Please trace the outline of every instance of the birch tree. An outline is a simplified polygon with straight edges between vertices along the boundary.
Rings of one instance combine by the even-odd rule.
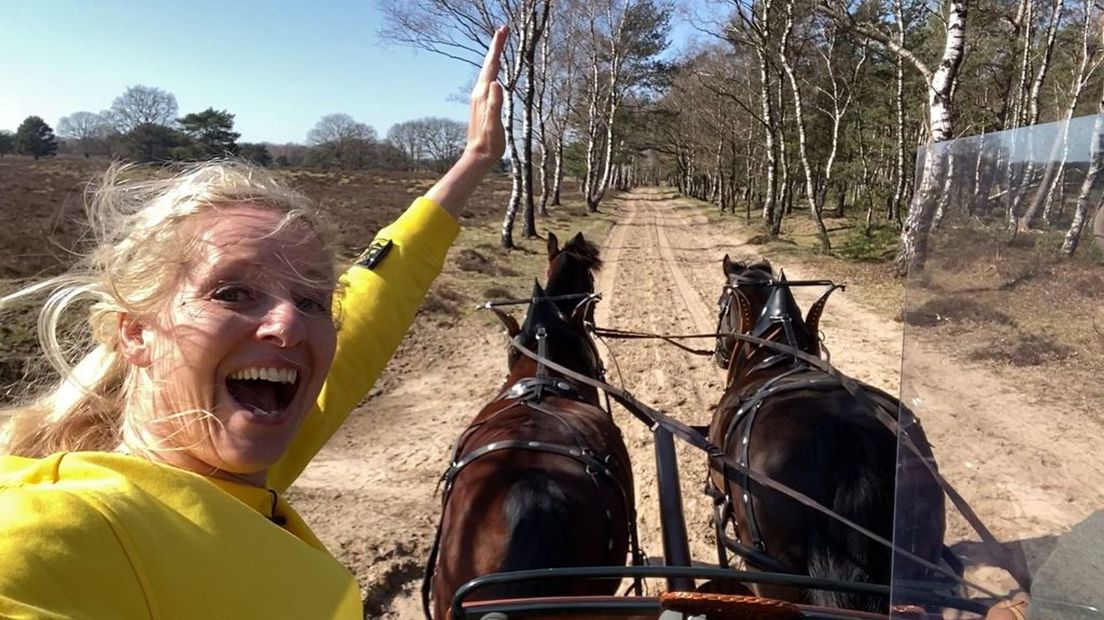
[[[670,28],[671,6],[656,0],[579,0],[582,4],[582,25],[576,30],[584,35],[588,61],[587,67],[585,136],[586,142],[586,170],[583,181],[583,192],[589,212],[596,211],[610,184],[618,111],[626,94],[651,78],[659,68],[656,56],[667,47]]]
[[[531,190],[531,167],[527,184],[525,177],[526,166],[531,166],[531,126],[532,98],[519,91],[527,72],[527,63],[531,64],[552,0],[466,0],[458,2],[451,0],[381,0],[386,22],[381,34],[386,40],[430,51],[478,68],[486,51],[486,43],[501,24],[511,26],[511,36],[507,42],[502,62],[503,76],[500,81],[504,91],[505,125],[512,175],[512,189],[500,232],[500,243],[505,248],[514,248],[513,229],[525,188]],[[519,97],[528,106],[521,111],[524,119],[522,141],[526,143],[519,149],[515,125]]]
[[[1074,68],[1071,72],[1067,104],[1061,125],[1053,143],[1048,165],[1033,195],[1031,203],[1020,221],[1020,226],[1025,229],[1033,228],[1041,211],[1044,224],[1049,224],[1054,196],[1069,153],[1069,125],[1085,87],[1102,60],[1100,40],[1104,40],[1104,34],[1094,28],[1093,17],[1100,17],[1093,0],[1085,0],[1080,22],[1081,32],[1081,39]],[[1055,11],[1061,11],[1061,0],[1057,0]],[[1100,34],[1094,42],[1093,32]]]
[[[840,5],[829,0],[821,0],[820,9],[844,26],[880,44],[903,60],[908,62],[924,77],[928,91],[928,147],[924,162],[902,231],[899,251],[895,260],[899,276],[913,270],[922,270],[926,259],[928,235],[935,213],[947,196],[944,187],[951,172],[952,160],[949,150],[937,145],[952,138],[953,101],[952,96],[966,41],[967,0],[947,0],[945,18],[945,38],[939,63],[934,71],[914,52],[904,47],[874,24],[858,21]]]
[[[1102,94],[1097,107],[1097,116],[1094,123],[1091,139],[1089,167],[1080,187],[1072,221],[1063,241],[1062,252],[1067,257],[1072,257],[1078,246],[1087,220],[1090,206],[1097,207],[1101,201],[1098,195],[1094,204],[1089,200],[1100,187],[1101,173],[1104,168],[1104,92]]]

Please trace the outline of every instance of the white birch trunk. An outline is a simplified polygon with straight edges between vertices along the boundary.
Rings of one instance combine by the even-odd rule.
[[[513,93],[508,93],[505,97],[504,105],[506,113],[505,128],[507,145],[510,155],[512,179],[511,194],[501,228],[500,235],[500,243],[503,248],[510,249],[515,247],[513,240],[513,229],[519,207],[521,203],[521,171],[520,160],[513,130],[515,107]]]
[[[804,183],[805,195],[811,215],[816,223],[822,252],[828,252],[830,248],[830,241],[817,203],[811,166],[807,153],[805,123],[803,108],[803,100],[794,70],[785,52],[790,34],[793,27],[793,0],[787,0],[785,7],[785,18],[782,37],[783,43],[779,52],[777,58],[788,78],[794,106],[795,120],[798,132],[799,155],[804,175]]]
[[[1094,191],[1098,188],[1102,169],[1104,169],[1104,95],[1102,95],[1098,108],[1098,115],[1094,123],[1090,152],[1090,166],[1082,183],[1077,200],[1073,219],[1063,242],[1062,251],[1066,257],[1072,257],[1078,246],[1088,215],[1088,210],[1091,203],[1094,207],[1100,203],[1100,197],[1092,198]]]
[[[933,143],[926,154],[923,173],[913,194],[908,215],[904,223],[899,251],[895,260],[899,274],[922,270],[927,257],[928,235],[934,213],[945,190],[950,165],[948,149],[942,148],[937,144],[952,139],[952,102],[949,96],[961,62],[965,46],[965,31],[967,15],[967,0],[950,0],[945,44],[940,64],[929,81],[929,116],[930,138]]]

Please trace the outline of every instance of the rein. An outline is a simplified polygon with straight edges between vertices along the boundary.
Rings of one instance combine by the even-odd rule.
[[[655,339],[662,340],[696,355],[706,355],[705,350],[690,348],[673,341],[685,339],[729,337],[769,348],[781,353],[791,355],[836,379],[843,388],[873,410],[877,419],[889,430],[903,439],[906,446],[920,461],[941,487],[956,508],[979,537],[984,546],[993,557],[1004,562],[1003,566],[1022,588],[1027,590],[1031,581],[1027,572],[1010,555],[1001,548],[998,540],[984,524],[962,495],[942,476],[920,452],[909,434],[900,432],[898,421],[888,414],[883,407],[873,402],[861,387],[852,379],[821,358],[784,344],[744,334],[713,333],[678,335],[664,335],[595,328],[596,333],[610,333],[611,338],[638,339]],[[909,559],[914,559],[910,554],[904,553]],[[814,284],[822,281],[806,281]],[[988,594],[986,590],[978,588],[982,592]]]
[[[691,354],[708,357],[714,354],[713,350],[691,348],[676,341],[678,340],[699,338],[714,337],[714,334],[670,335],[661,335],[644,332],[620,330],[611,328],[601,328],[596,326],[591,328],[592,333],[601,338],[620,339],[630,340],[635,339],[656,339],[661,340]]]
[[[726,456],[723,450],[693,428],[639,401],[627,390],[584,376],[539,355],[523,345],[516,337],[510,344],[524,355],[572,379],[605,392],[651,429],[662,427],[692,446],[704,451],[710,458],[723,466],[724,470],[745,477],[782,494],[848,527],[900,555],[988,596],[997,597],[994,593],[961,577],[949,570],[895,545],[890,541],[827,508],[811,498],[756,471]],[[854,381],[844,376],[821,359],[779,343],[741,334],[724,334],[732,337],[789,354],[816,367],[837,378],[846,389],[859,389]],[[677,338],[716,337],[717,333],[705,335],[680,336]],[[879,406],[869,403],[884,416],[889,417]],[[909,441],[908,445],[915,451],[917,447]],[[941,484],[946,484],[945,480],[937,476]],[[888,419],[896,428],[896,420]],[[921,458],[924,463],[930,466],[925,459]],[[860,398],[870,399],[864,395]]]
[[[561,295],[524,298],[490,300],[476,306],[476,309],[490,309],[502,306],[535,304],[540,302],[551,301],[582,300],[582,302],[593,300],[600,300],[603,296],[599,293],[579,293],[575,294],[567,294]]]

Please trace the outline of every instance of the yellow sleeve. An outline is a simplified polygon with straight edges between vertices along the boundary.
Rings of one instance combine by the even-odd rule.
[[[459,234],[459,226],[449,213],[432,200],[423,197],[416,200],[399,219],[379,233],[374,244],[391,242],[391,246],[382,259],[372,268],[356,264],[344,274],[335,307],[339,308],[340,325],[335,359],[316,406],[309,414],[285,455],[268,472],[268,486],[280,492],[286,490],[369,391],[405,335],[433,280],[439,275],[449,248]]]
[[[104,618],[137,619],[154,617],[158,613],[126,549],[126,544],[102,513],[87,501],[68,492],[50,489],[0,488],[0,618]]]

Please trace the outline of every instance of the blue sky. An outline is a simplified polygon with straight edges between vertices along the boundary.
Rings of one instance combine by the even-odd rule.
[[[476,74],[473,67],[435,54],[381,42],[378,35],[383,19],[375,0],[335,0],[314,3],[249,0],[191,0],[187,2],[102,0],[0,0],[0,41],[5,51],[0,67],[0,129],[14,130],[27,115],[39,115],[55,128],[60,117],[82,110],[97,112],[109,108],[113,99],[129,86],[139,84],[161,88],[175,94],[181,115],[212,107],[232,112],[243,141],[302,142],[319,117],[340,111],[374,127],[382,138],[393,123],[430,115],[466,120],[465,96]],[[677,25],[673,39],[683,39],[690,33]]]
[[[54,127],[60,117],[82,109],[99,113],[130,85],[156,86],[175,94],[182,114],[212,107],[236,113],[236,127],[244,141],[303,142],[309,129],[325,114],[343,112],[373,126],[382,137],[393,123],[426,116],[466,119],[466,105],[452,100],[465,93],[475,76],[474,68],[431,53],[381,43],[377,34],[383,19],[373,0],[320,3],[286,3],[245,0],[170,2],[46,0],[0,0],[0,36],[5,52],[0,65],[0,129],[14,130],[25,117],[35,113]]]

